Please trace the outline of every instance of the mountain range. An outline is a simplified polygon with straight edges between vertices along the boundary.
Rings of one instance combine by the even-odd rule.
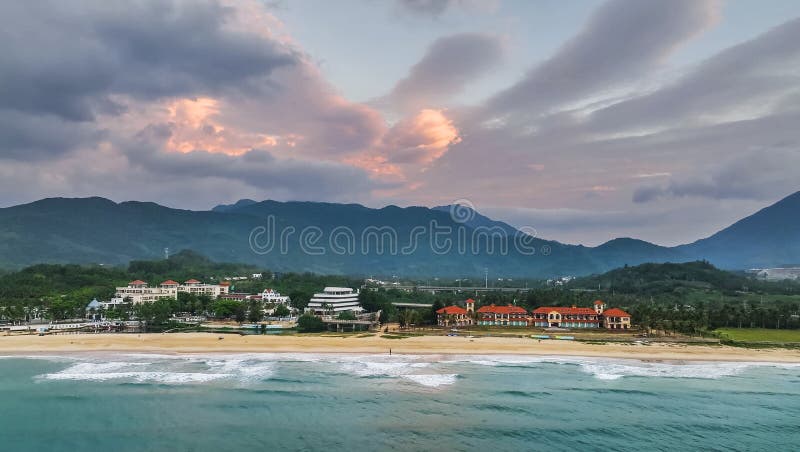
[[[27,204],[0,209],[0,268],[12,269],[38,263],[99,263],[116,266],[137,259],[152,259],[163,256],[166,248],[175,252],[188,248],[217,261],[248,263],[277,271],[310,271],[329,274],[463,277],[481,275],[487,268],[492,274],[513,277],[546,277],[600,273],[620,266],[652,262],[678,262],[706,260],[721,268],[733,270],[784,265],[800,261],[800,191],[702,240],[674,247],[665,247],[630,238],[617,238],[596,247],[564,244],[527,236],[506,223],[496,221],[463,206],[369,208],[356,204],[243,200],[231,205],[220,205],[209,211],[193,211],[169,208],[154,203],[133,201],[118,203],[102,198],[49,198]]]

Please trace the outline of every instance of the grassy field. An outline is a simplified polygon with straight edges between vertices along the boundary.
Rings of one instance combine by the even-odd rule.
[[[742,342],[763,342],[786,343],[800,343],[800,330],[782,330],[770,329],[748,328],[722,328],[715,331],[722,334],[724,338]]]

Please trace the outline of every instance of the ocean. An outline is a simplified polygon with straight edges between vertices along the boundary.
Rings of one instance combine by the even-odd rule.
[[[93,451],[356,450],[510,451],[515,450],[796,450],[800,445],[800,365],[744,363],[675,363],[593,358],[494,356],[407,356],[328,354],[216,354],[200,355],[92,354],[1,358],[0,363],[0,451]]]

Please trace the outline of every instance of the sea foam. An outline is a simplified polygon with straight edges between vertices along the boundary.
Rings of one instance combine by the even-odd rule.
[[[715,379],[725,377],[735,376],[750,369],[762,367],[769,367],[789,369],[800,369],[800,364],[792,364],[761,362],[742,362],[660,361],[656,362],[632,359],[599,358],[560,356],[524,356],[503,355],[499,356],[461,356],[456,359],[444,362],[451,363],[469,363],[483,366],[502,367],[536,367],[544,364],[567,365],[577,366],[580,370],[602,380],[614,380],[626,377],[650,377],[673,378]]]

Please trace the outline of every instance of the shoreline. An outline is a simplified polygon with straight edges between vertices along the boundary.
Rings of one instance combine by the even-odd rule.
[[[139,334],[83,334],[48,336],[0,336],[0,355],[13,356],[29,356],[41,354],[97,352],[120,353],[199,354],[208,353],[277,353],[370,354],[393,355],[493,355],[548,356],[629,359],[648,361],[758,362],[771,363],[800,363],[800,350],[786,349],[751,349],[717,345],[690,345],[675,343],[652,343],[645,345],[612,343],[602,344],[547,340],[539,342],[535,339],[492,337],[475,338],[438,336],[417,336],[400,339],[383,338],[377,335],[367,337],[322,335],[312,336],[249,335],[201,333],[143,333]]]

